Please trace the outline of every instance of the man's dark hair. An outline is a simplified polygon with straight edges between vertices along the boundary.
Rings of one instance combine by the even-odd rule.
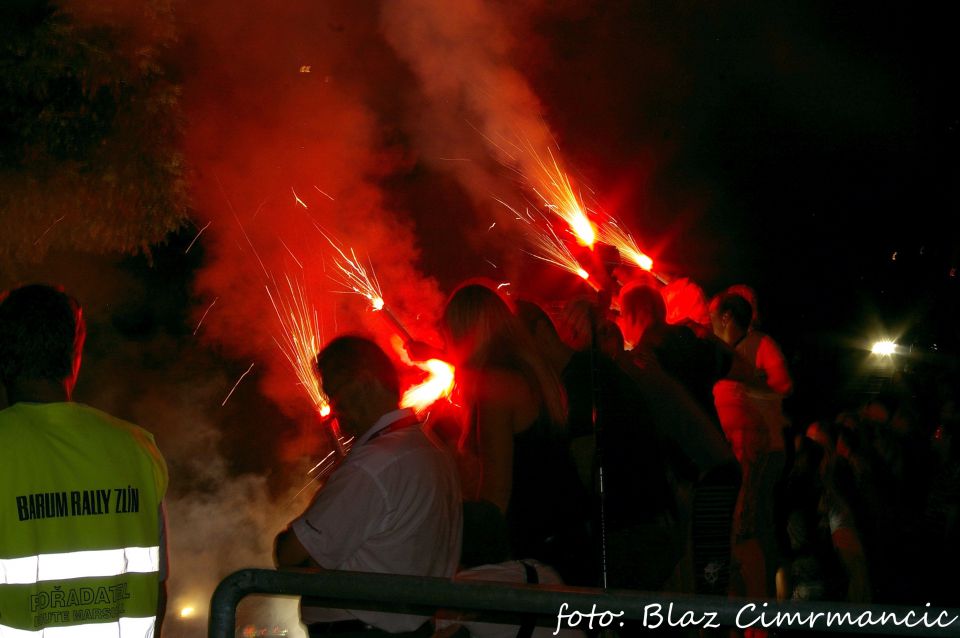
[[[370,374],[399,400],[399,383],[397,371],[387,354],[373,341],[364,337],[352,335],[346,335],[334,339],[323,348],[317,356],[317,368],[322,380],[325,371],[344,375],[355,376],[365,372]]]
[[[5,382],[27,379],[42,379],[60,382],[72,374],[74,358],[81,351],[85,335],[85,328],[79,303],[63,291],[48,285],[33,284],[11,290],[0,298],[0,378]]]
[[[751,324],[753,313],[752,307],[748,301],[743,297],[737,294],[731,293],[726,293],[721,298],[717,307],[717,314],[722,317],[725,313],[730,313],[733,320],[737,326],[743,330],[747,330]]]

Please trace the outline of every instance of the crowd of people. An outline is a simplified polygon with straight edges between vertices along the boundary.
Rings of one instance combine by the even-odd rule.
[[[784,410],[783,400],[795,390],[787,361],[776,341],[759,328],[757,296],[748,286],[733,286],[707,301],[701,289],[685,279],[665,286],[644,277],[624,285],[606,305],[585,297],[548,310],[531,300],[510,300],[484,281],[466,281],[451,294],[441,317],[443,344],[408,343],[412,357],[441,356],[457,368],[456,409],[436,410],[425,424],[410,410],[400,409],[398,374],[389,356],[370,338],[348,334],[330,341],[317,357],[317,370],[339,428],[355,442],[308,507],[275,541],[275,563],[281,568],[338,569],[465,579],[595,586],[669,592],[828,601],[954,604],[957,598],[959,458],[957,447],[957,405],[950,385],[935,410],[919,408],[910,393],[878,395],[811,424],[795,423]],[[62,570],[37,570],[31,580],[0,580],[0,623],[20,630],[110,622],[148,634],[162,620],[166,566],[162,503],[167,471],[149,433],[70,401],[84,338],[79,305],[53,287],[33,286],[12,291],[0,303],[0,370],[11,407],[0,412],[5,499],[3,560],[6,566],[55,560],[72,552],[132,552],[131,546],[151,548],[139,568],[130,557],[113,571],[92,574],[136,596],[124,606],[77,601],[46,614],[36,614],[38,595],[63,583]],[[529,636],[538,629],[445,618],[325,609],[321,601],[303,600],[301,614],[311,636],[338,634],[449,635],[461,630],[480,636]],[[119,516],[120,495],[110,501],[114,482],[136,490],[141,501],[134,516]],[[46,470],[47,457],[56,459],[58,472]]]
[[[549,312],[532,300],[511,300],[483,281],[466,281],[451,294],[442,316],[443,347],[408,344],[414,357],[441,356],[457,366],[457,409],[422,426],[455,458],[462,499],[462,544],[455,575],[459,578],[546,582],[670,592],[865,603],[950,602],[957,591],[948,568],[935,575],[932,565],[956,565],[956,522],[960,469],[952,441],[956,418],[947,396],[937,424],[921,424],[907,394],[895,405],[883,396],[806,427],[791,421],[782,403],[794,390],[788,363],[775,340],[759,328],[756,293],[746,285],[733,286],[707,301],[701,289],[685,280],[664,287],[651,278],[630,282],[607,304],[579,298]],[[479,636],[485,629],[466,623]]]

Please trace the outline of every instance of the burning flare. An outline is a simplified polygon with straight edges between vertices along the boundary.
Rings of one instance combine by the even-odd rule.
[[[608,222],[599,226],[599,237],[601,241],[616,248],[624,259],[646,271],[651,271],[653,267],[653,260],[639,248],[631,233],[621,226],[616,220],[611,218]]]
[[[527,238],[531,246],[531,250],[524,250],[531,256],[561,268],[585,280],[595,291],[598,287],[592,279],[589,272],[583,267],[573,254],[569,247],[564,243],[548,220],[539,212],[535,213],[527,209],[523,214],[501,200],[498,200],[515,214],[517,219],[525,223],[527,230]]]
[[[318,227],[318,229],[338,254],[333,261],[340,275],[331,277],[346,288],[348,292],[357,294],[370,301],[371,309],[375,312],[381,312],[394,327],[403,337],[408,342],[414,339],[385,303],[379,282],[371,263],[369,272],[360,262],[352,248],[349,249],[349,255],[326,233]]]
[[[551,149],[547,149],[548,159],[542,158],[528,141],[525,146],[526,153],[533,161],[529,163],[533,166],[534,175],[524,175],[532,190],[542,201],[546,209],[563,220],[568,226],[570,231],[581,245],[592,248],[597,238],[596,230],[587,215],[581,199],[576,193],[569,178],[554,155]]]
[[[268,285],[266,290],[281,326],[282,341],[274,337],[275,342],[294,370],[300,385],[306,393],[321,417],[328,416],[330,409],[327,399],[323,392],[315,370],[316,357],[320,350],[323,342],[318,314],[314,307],[309,303],[302,285],[285,275],[287,287],[284,292],[274,284],[275,294]]]
[[[453,390],[455,382],[455,371],[453,366],[446,362],[438,359],[430,359],[424,362],[417,362],[413,364],[428,373],[428,377],[422,382],[407,389],[402,396],[400,406],[406,408],[412,408],[418,412],[422,412],[440,399],[449,397]]]
[[[371,304],[371,308],[375,311],[382,310],[385,305],[379,283],[371,264],[369,273],[357,257],[353,249],[349,248],[349,255],[340,247],[338,243],[326,233],[318,228],[338,255],[333,258],[333,262],[339,272],[337,276],[330,277],[346,288],[347,292],[355,293],[367,299]]]
[[[412,408],[419,413],[424,411],[437,401],[443,398],[447,398],[452,394],[455,384],[455,367],[440,359],[429,359],[423,362],[411,360],[401,339],[395,336],[391,338],[391,344],[403,363],[419,368],[429,374],[425,380],[408,388],[401,398],[400,406],[406,408]]]

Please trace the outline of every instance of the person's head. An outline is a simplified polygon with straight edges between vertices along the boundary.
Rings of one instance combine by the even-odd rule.
[[[536,303],[524,300],[519,300],[515,303],[516,315],[533,340],[533,342],[540,352],[546,356],[558,370],[562,370],[572,354],[572,350],[561,338],[555,324],[548,314]]]
[[[826,451],[832,453],[835,449],[835,440],[834,429],[827,421],[814,421],[807,427],[805,436],[819,445]]]
[[[623,334],[624,340],[632,346],[636,346],[643,336],[644,332],[652,326],[660,325],[666,323],[666,306],[660,291],[653,287],[642,284],[630,284],[621,291],[619,299],[620,311],[620,325]]]
[[[748,330],[751,322],[752,312],[750,304],[742,297],[736,294],[726,293],[721,295],[717,301],[711,304],[711,317],[714,333],[722,340],[731,345],[737,342]]]
[[[753,288],[745,284],[734,284],[727,288],[726,293],[738,295],[747,301],[751,308],[751,317],[749,327],[755,327],[759,320],[758,305],[757,295]]]
[[[400,397],[398,375],[393,363],[383,350],[373,341],[361,336],[348,335],[336,338],[326,345],[317,356],[317,367],[323,391],[330,403],[331,413],[345,433],[360,437],[382,415],[396,408]]]
[[[484,359],[490,354],[490,349],[502,344],[523,339],[527,333],[507,302],[490,286],[476,281],[471,281],[462,285],[455,290],[447,302],[442,316],[443,328],[448,348],[459,364],[482,364]]]
[[[29,385],[62,390],[65,399],[69,399],[78,375],[86,332],[80,306],[77,301],[59,289],[51,286],[34,284],[14,289],[4,294],[0,300],[0,379],[14,400],[19,389]]]
[[[479,370],[487,366],[508,368],[522,375],[543,403],[553,422],[559,425],[565,422],[565,400],[558,374],[547,361],[546,356],[539,351],[532,337],[508,304],[491,286],[473,280],[462,285],[452,294],[445,307],[442,319],[447,347],[456,365]]]

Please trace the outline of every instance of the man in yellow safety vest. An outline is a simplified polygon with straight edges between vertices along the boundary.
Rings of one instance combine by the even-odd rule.
[[[0,412],[0,636],[30,637],[54,634],[61,637],[115,636],[121,638],[159,636],[165,605],[166,557],[161,503],[167,486],[167,469],[151,435],[141,428],[70,400],[79,369],[85,330],[79,304],[58,289],[40,284],[16,288],[0,298],[0,379],[10,406]]]

